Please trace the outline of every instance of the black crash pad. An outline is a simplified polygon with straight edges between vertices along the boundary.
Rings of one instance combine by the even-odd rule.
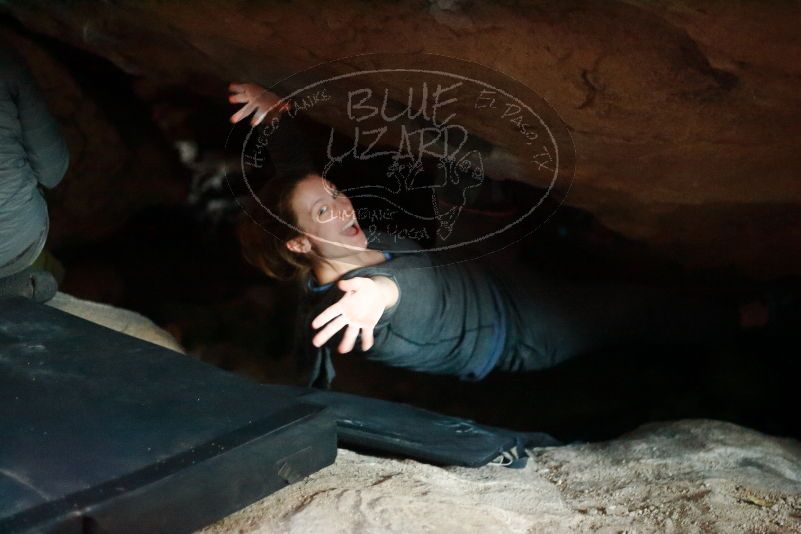
[[[46,306],[18,298],[0,300],[0,532],[191,532],[335,461],[336,441],[334,421],[321,409],[186,356],[119,333]]]
[[[267,386],[275,391],[295,396],[306,402],[311,402],[326,406],[336,419],[339,444],[349,447],[389,453],[435,464],[479,467],[491,462],[504,452],[518,451],[525,448],[562,445],[558,440],[546,433],[536,432],[520,432],[479,424],[471,420],[448,416],[403,404],[336,392],[291,386]]]

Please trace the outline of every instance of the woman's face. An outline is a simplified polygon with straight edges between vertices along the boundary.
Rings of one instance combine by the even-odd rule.
[[[319,255],[329,258],[341,258],[364,250],[368,244],[366,236],[356,221],[355,212],[349,198],[338,191],[333,183],[315,174],[310,174],[298,183],[294,191],[291,204],[296,216],[299,228],[307,234],[291,240],[286,245],[292,250],[299,252],[308,252],[313,248]]]

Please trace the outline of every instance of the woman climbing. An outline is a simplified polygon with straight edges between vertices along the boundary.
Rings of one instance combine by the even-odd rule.
[[[421,372],[455,375],[465,380],[480,380],[493,370],[522,371],[549,368],[587,351],[620,342],[675,343],[714,343],[733,338],[741,328],[766,322],[765,309],[752,304],[738,308],[637,284],[589,283],[559,280],[522,265],[500,266],[484,261],[450,263],[427,252],[411,239],[398,240],[380,232],[368,237],[359,225],[350,199],[309,163],[281,166],[258,194],[258,206],[238,229],[245,259],[271,277],[301,282],[303,297],[296,330],[307,386],[329,387],[334,375],[332,353],[360,352],[368,359]],[[252,126],[288,108],[276,95],[254,84],[232,84],[230,102],[246,105],[230,118],[235,123],[253,113]]]

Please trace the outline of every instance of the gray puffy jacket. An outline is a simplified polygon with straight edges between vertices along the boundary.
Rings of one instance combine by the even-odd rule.
[[[0,269],[10,264],[32,246],[36,245],[46,228],[48,219],[47,208],[38,186],[52,188],[60,182],[66,172],[69,162],[68,149],[55,120],[49,113],[44,100],[23,58],[5,42],[0,42]]]

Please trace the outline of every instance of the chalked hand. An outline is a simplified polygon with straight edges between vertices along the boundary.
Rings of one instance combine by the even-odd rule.
[[[291,106],[289,102],[282,102],[279,96],[257,84],[247,83],[230,83],[229,88],[232,94],[227,98],[231,104],[243,104],[245,105],[230,117],[231,123],[236,123],[253,113],[250,123],[252,126],[256,126],[262,122],[268,115],[273,114],[277,115],[284,111],[288,111]]]
[[[372,347],[374,340],[373,329],[378,322],[386,306],[387,298],[385,288],[371,278],[363,277],[352,277],[354,278],[339,281],[337,286],[346,293],[340,300],[327,308],[314,319],[311,324],[313,328],[317,329],[325,325],[312,339],[312,343],[318,347],[326,343],[333,335],[344,327],[347,327],[338,348],[340,353],[345,353],[352,350],[361,329],[362,351],[367,351]]]

